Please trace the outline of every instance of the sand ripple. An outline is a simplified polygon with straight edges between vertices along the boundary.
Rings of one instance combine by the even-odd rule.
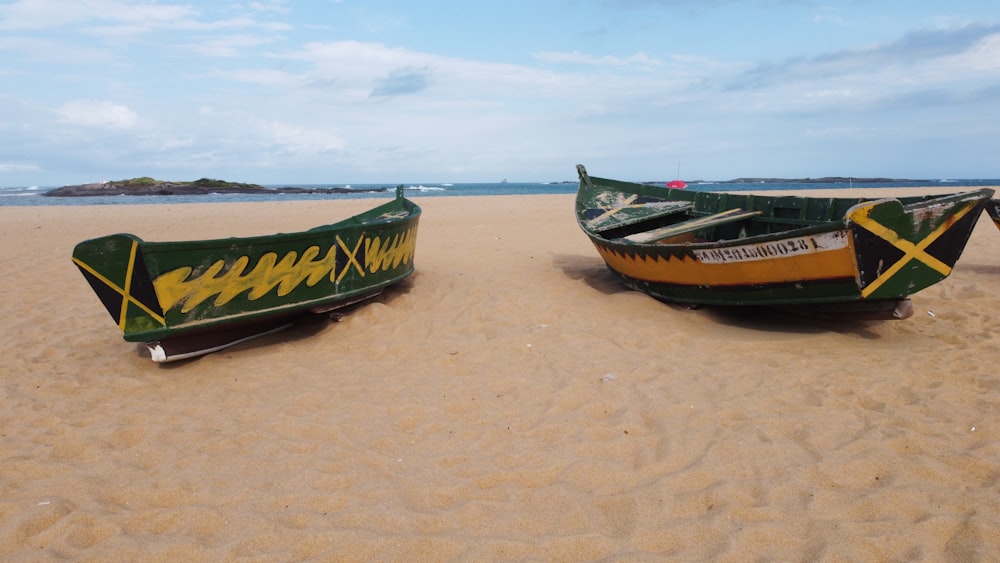
[[[6,336],[1,342],[0,556],[8,560],[596,560],[868,560],[987,561],[1000,551],[1000,394],[1000,249],[1000,232],[983,220],[952,278],[915,296],[913,319],[889,323],[837,323],[675,308],[620,289],[574,224],[570,196],[537,196],[529,198],[428,199],[418,241],[418,272],[410,282],[344,315],[339,322],[313,321],[225,352],[160,368],[122,340],[68,259],[74,242],[110,229],[166,238],[180,230],[191,237],[301,229],[364,207],[356,202],[238,206],[236,224],[220,225],[215,205],[164,206],[0,208],[7,253],[0,271]]]

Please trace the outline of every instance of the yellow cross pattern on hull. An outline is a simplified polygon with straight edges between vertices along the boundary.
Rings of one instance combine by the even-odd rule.
[[[132,296],[131,291],[135,261],[138,249],[138,243],[133,241],[130,251],[124,287],[119,286],[98,272],[93,268],[75,257],[72,259],[75,264],[111,289],[122,297],[122,301],[118,321],[119,329],[124,332],[127,318],[127,311],[129,303],[138,307],[159,323],[165,326],[165,319]]]
[[[925,237],[917,243],[901,238],[897,232],[885,226],[873,219],[863,210],[852,215],[851,220],[858,225],[892,245],[904,253],[901,258],[861,290],[862,297],[867,297],[876,291],[903,268],[913,260],[917,260],[945,277],[951,273],[953,268],[926,252],[926,249],[945,233],[950,227],[973,209],[977,208],[976,202],[972,202],[946,220],[939,225]]]
[[[362,234],[355,245],[353,251],[349,249],[340,236],[336,236],[336,241],[339,247],[343,250],[346,255],[348,262],[340,273],[336,280],[337,284],[342,280],[349,270],[351,265],[355,267],[358,273],[361,277],[365,277],[365,270],[358,261],[357,256],[356,256],[365,238],[364,234]]]

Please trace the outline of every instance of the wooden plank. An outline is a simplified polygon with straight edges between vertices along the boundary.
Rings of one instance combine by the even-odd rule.
[[[712,215],[701,217],[624,237],[628,241],[642,244],[655,242],[663,239],[709,227],[713,227],[747,219],[761,215],[762,211],[749,211],[741,209],[731,209],[726,211]]]
[[[602,235],[611,231],[635,224],[654,220],[689,211],[693,206],[692,202],[678,201],[664,201],[651,204],[628,204],[602,211],[602,212],[587,220],[587,225],[594,233]]]

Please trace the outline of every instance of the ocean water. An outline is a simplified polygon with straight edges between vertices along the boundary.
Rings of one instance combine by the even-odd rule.
[[[367,198],[385,199],[394,197],[395,184],[282,184],[264,186],[269,188],[284,187],[296,187],[317,189],[348,188],[357,191],[350,193],[277,194],[212,194],[192,196],[179,195],[163,196],[133,196],[47,197],[42,194],[55,187],[0,187],[0,206],[92,205],[165,204],[192,203],[285,201]],[[404,184],[406,197],[416,200],[425,197],[554,194],[574,194],[577,189],[577,181],[555,182],[442,183],[420,183]],[[963,179],[958,180],[897,181],[868,183],[852,182],[819,183],[815,182],[691,182],[687,189],[694,191],[720,191],[867,188],[872,189],[899,187],[1000,186],[1000,179]]]

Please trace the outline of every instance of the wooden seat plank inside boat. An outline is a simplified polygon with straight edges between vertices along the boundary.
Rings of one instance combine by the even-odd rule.
[[[761,211],[737,209],[731,209],[720,213],[696,218],[643,232],[632,234],[622,238],[634,243],[648,244],[706,228],[719,226],[748,219],[762,215]]]
[[[661,226],[672,217],[687,212],[693,208],[694,203],[686,201],[662,201],[654,205],[631,204],[606,210],[594,208],[593,212],[595,216],[589,219],[588,224],[592,231],[607,238],[619,238],[626,234]]]

